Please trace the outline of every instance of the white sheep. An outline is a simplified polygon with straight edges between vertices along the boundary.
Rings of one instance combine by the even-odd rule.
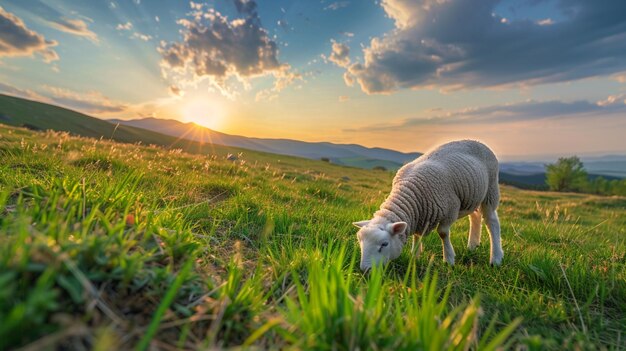
[[[395,176],[390,194],[374,215],[374,219],[352,223],[359,228],[357,235],[361,249],[361,270],[368,270],[374,264],[387,262],[400,256],[408,234],[426,235],[436,228],[443,244],[443,257],[450,265],[454,264],[455,253],[450,241],[450,227],[458,219],[470,214],[470,225],[468,247],[472,251],[480,243],[481,227],[481,213],[486,222],[490,237],[490,264],[499,266],[504,258],[500,240],[500,227],[497,211],[499,200],[498,176],[499,168],[497,159],[493,152],[484,144],[470,140],[462,140],[444,144],[402,167]]]

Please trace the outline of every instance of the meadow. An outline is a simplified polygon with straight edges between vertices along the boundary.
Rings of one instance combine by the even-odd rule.
[[[189,154],[181,150],[77,137],[58,132],[38,132],[0,125],[0,349],[156,349],[160,350],[234,348],[252,349],[401,350],[590,349],[626,349],[626,198],[528,191],[502,186],[500,214],[505,258],[502,267],[490,267],[488,236],[483,227],[483,243],[474,253],[467,250],[468,219],[463,219],[451,228],[457,263],[452,268],[442,261],[440,240],[436,234],[424,238],[425,253],[415,258],[408,247],[399,259],[365,277],[358,269],[359,252],[352,221],[368,219],[388,194],[393,173],[345,167],[318,161],[206,145],[202,154]]]

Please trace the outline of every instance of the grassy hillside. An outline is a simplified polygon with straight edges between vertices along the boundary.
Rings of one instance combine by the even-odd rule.
[[[404,153],[393,150],[381,148],[369,148],[354,144],[336,144],[328,142],[307,142],[290,139],[274,139],[250,137],[226,134],[191,123],[183,123],[174,119],[148,118],[125,120],[110,120],[110,122],[136,127],[190,140],[208,143],[214,143],[272,153],[315,159],[325,158],[340,159],[368,159],[370,164],[385,166],[390,163],[396,165],[396,169],[405,163],[419,157],[420,153]],[[23,102],[28,104],[28,99]]]
[[[368,218],[388,193],[392,174],[337,166],[325,162],[244,151],[234,163],[218,152],[203,155],[70,136],[63,133],[43,133],[0,125],[0,325],[0,350],[29,344],[32,349],[164,349],[199,349],[247,346],[301,349],[490,349],[523,345],[530,349],[623,349],[626,345],[626,198],[523,191],[503,186],[500,211],[505,259],[502,268],[488,266],[488,235],[483,232],[483,244],[473,253],[466,249],[467,218],[453,226],[452,239],[458,263],[452,268],[442,262],[440,240],[435,234],[425,238],[425,253],[415,260],[408,249],[384,271],[376,270],[365,278],[354,265],[359,257],[352,221]]]
[[[383,167],[388,170],[394,171],[397,170],[403,166],[403,164],[397,163],[392,161],[388,161],[376,159],[372,159],[361,157],[355,157],[351,158],[347,158],[331,159],[332,162],[337,164],[346,166],[362,168],[367,169],[372,169],[375,167]]]
[[[24,127],[28,129],[44,131],[49,130],[69,132],[73,135],[100,139],[113,140],[126,143],[141,143],[145,145],[155,145],[175,149],[181,149],[187,152],[204,154],[211,153],[220,155],[235,154],[249,150],[213,144],[208,144],[182,139],[135,127],[122,125],[117,126],[103,120],[57,106],[0,94],[0,123],[13,126]]]

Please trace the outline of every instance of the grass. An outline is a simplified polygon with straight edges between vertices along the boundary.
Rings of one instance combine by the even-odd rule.
[[[487,233],[476,252],[466,250],[468,222],[465,218],[453,226],[452,240],[458,263],[452,268],[442,262],[440,241],[436,235],[424,237],[425,254],[415,259],[407,249],[399,259],[365,278],[355,266],[359,254],[351,222],[368,218],[387,195],[393,173],[341,167],[319,161],[244,151],[235,162],[226,160],[227,150],[194,154],[152,147],[73,137],[63,133],[32,131],[0,125],[0,329],[0,350],[26,346],[36,349],[202,349],[206,348],[367,349],[604,349],[626,349],[626,202],[625,198],[524,191],[503,186],[500,213],[505,254],[503,267],[489,267]]]
[[[396,162],[384,160],[367,158],[363,157],[349,157],[345,158],[340,158],[332,161],[335,163],[341,165],[368,169],[372,169],[377,166],[381,167],[381,166],[390,171],[395,171],[402,167],[402,164]]]
[[[170,148],[177,148],[190,153],[222,155],[232,154],[236,155],[246,150],[240,148],[209,144],[178,138],[144,129],[123,125],[118,125],[71,110],[53,105],[6,95],[0,93],[0,123],[40,131],[52,130],[70,133],[72,135],[118,141],[126,143],[135,143],[147,145],[155,145]],[[88,158],[75,160],[78,163],[89,164],[92,160]],[[202,135],[203,131],[199,130],[193,132]],[[104,162],[104,164],[94,165],[102,167],[108,164]],[[101,161],[107,161],[106,158]]]

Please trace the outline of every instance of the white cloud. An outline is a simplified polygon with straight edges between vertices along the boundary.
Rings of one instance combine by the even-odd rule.
[[[80,19],[59,18],[59,19],[52,21],[48,22],[51,27],[60,31],[78,36],[84,37],[97,44],[99,41],[97,34],[90,30],[86,22]]]
[[[48,98],[43,96],[36,92],[32,90],[27,89],[23,89],[4,83],[0,82],[0,92],[9,95],[38,101],[45,102],[53,102]]]
[[[238,82],[245,88],[250,88],[250,79],[266,76],[273,76],[275,80],[272,92],[279,91],[299,77],[288,64],[282,63],[278,60],[278,44],[270,38],[267,31],[262,26],[256,11],[256,1],[235,0],[236,7],[242,18],[235,18],[231,20],[214,9],[199,3],[190,2],[192,9],[191,18],[177,21],[183,28],[181,41],[168,43],[162,42],[158,49],[162,57],[161,65],[164,78],[175,80],[177,86],[194,84],[201,80],[206,79],[224,95],[232,97],[237,94],[232,81]]]
[[[537,24],[542,25],[550,25],[554,24],[554,22],[551,18],[547,18],[545,19],[544,19],[537,21]]]
[[[169,87],[169,92],[173,95],[179,97],[185,96],[184,95],[184,91],[179,88],[179,87],[173,85]]]
[[[116,26],[116,30],[121,31],[128,31],[132,29],[133,27],[133,25],[130,21],[125,23],[124,24],[120,23]]]
[[[117,113],[125,111],[129,106],[126,104],[114,101],[105,96],[101,93],[96,91],[79,92],[59,87],[45,85],[41,87],[50,93],[50,98],[56,103],[71,108],[90,113]]]
[[[349,56],[350,52],[349,48],[346,44],[332,41],[332,50],[328,60],[341,67],[347,67],[350,65],[351,61]]]
[[[138,32],[134,32],[132,36],[130,37],[133,39],[139,39],[144,41],[148,41],[152,39],[152,36],[144,34]]]
[[[350,3],[349,1],[336,1],[338,2],[334,2],[324,8],[324,10],[332,10],[334,11],[343,8],[347,7]]]

